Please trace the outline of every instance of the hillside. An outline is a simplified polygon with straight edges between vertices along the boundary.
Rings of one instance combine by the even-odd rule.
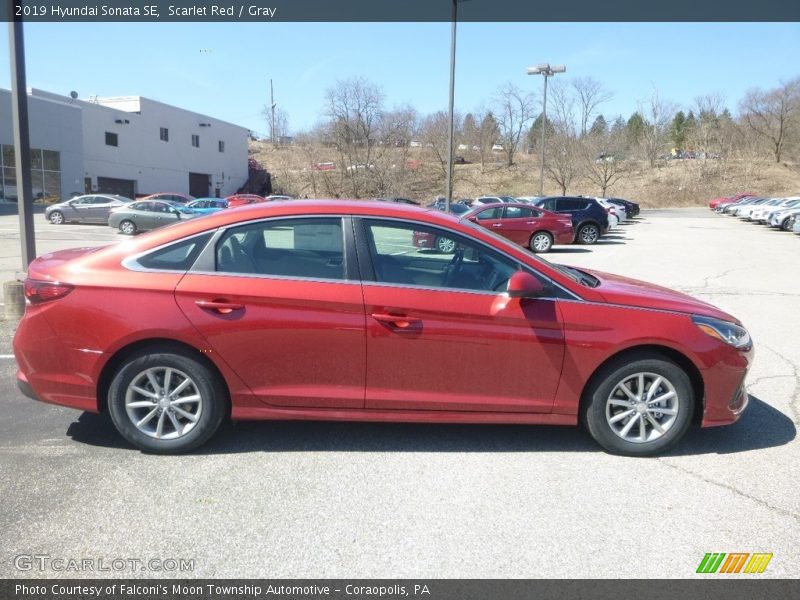
[[[800,164],[784,162],[778,164],[764,160],[697,160],[661,160],[654,169],[640,161],[627,161],[624,174],[607,191],[606,195],[628,198],[639,202],[645,207],[668,207],[702,205],[710,198],[746,191],[775,196],[800,195]],[[274,148],[263,142],[251,142],[250,154],[272,174],[274,191],[300,197],[352,197],[347,171],[341,170],[335,148],[288,146]],[[473,198],[480,195],[537,195],[539,187],[539,169],[538,156],[518,154],[513,167],[506,167],[501,153],[494,153],[482,169],[478,157],[466,156],[473,164],[456,165],[454,175],[454,197]],[[444,172],[431,152],[419,147],[398,152],[397,160],[388,160],[383,171],[377,167],[357,175],[371,185],[378,179],[379,194],[358,194],[362,196],[399,195],[426,202],[445,192]],[[567,190],[568,194],[600,194],[600,189],[584,177],[576,177]],[[318,171],[310,165],[323,162],[336,162],[336,169],[329,171]],[[562,189],[546,178],[544,194],[560,194]]]

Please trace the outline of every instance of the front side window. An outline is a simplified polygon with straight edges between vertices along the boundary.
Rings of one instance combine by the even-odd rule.
[[[418,286],[436,288],[491,292],[505,292],[508,280],[519,267],[516,262],[478,243],[451,232],[420,224],[365,220],[364,225],[376,280],[380,283]],[[438,250],[437,240],[442,238],[452,241],[452,245],[444,252]]]
[[[501,218],[503,207],[494,207],[482,211],[476,215],[478,220],[490,220],[497,219]]]
[[[343,231],[341,218],[295,218],[260,222],[229,229],[218,242],[216,249],[216,268],[217,272],[254,274],[270,276],[341,280],[345,279]]]

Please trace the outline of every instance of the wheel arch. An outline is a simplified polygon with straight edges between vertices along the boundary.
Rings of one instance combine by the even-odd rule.
[[[583,414],[585,404],[588,400],[588,392],[596,385],[603,370],[609,365],[616,362],[624,363],[626,359],[640,360],[644,358],[665,358],[675,363],[686,373],[690,380],[695,397],[694,413],[692,417],[692,422],[698,424],[702,421],[705,405],[704,383],[701,372],[690,358],[676,349],[656,344],[646,344],[626,348],[608,357],[596,367],[582,388],[579,404],[579,415]]]
[[[214,362],[195,347],[187,343],[167,338],[150,338],[133,342],[117,350],[102,368],[97,385],[97,406],[99,412],[107,412],[108,392],[114,375],[129,357],[149,349],[165,352],[172,352],[193,358],[204,365],[217,377],[225,392],[227,406],[226,410],[229,416],[231,408],[230,388],[223,374]]]

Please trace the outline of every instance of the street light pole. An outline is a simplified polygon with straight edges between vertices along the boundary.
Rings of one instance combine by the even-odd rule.
[[[454,95],[455,73],[456,49],[456,36],[457,8],[458,0],[452,0],[451,48],[450,59],[449,112],[448,149],[448,162],[446,188],[445,211],[449,213],[451,201],[452,203],[454,156],[453,158],[454,132]]]
[[[541,139],[540,179],[539,196],[543,195],[544,174],[545,160],[545,147],[547,90],[548,77],[558,73],[564,73],[567,68],[563,65],[558,65],[552,66],[548,63],[543,63],[527,69],[527,75],[538,74],[543,75],[544,80],[543,108],[541,126],[542,130]]]

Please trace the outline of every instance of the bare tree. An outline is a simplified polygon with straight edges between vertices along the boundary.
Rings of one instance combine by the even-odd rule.
[[[434,162],[440,166],[443,176],[447,177],[448,167],[449,117],[448,111],[439,111],[430,115],[422,121],[421,130],[421,137],[426,149],[432,154]],[[454,114],[455,122],[461,122],[460,115]],[[454,139],[459,137],[457,131],[455,131]],[[454,145],[458,145],[454,140]]]
[[[745,97],[741,104],[741,112],[744,120],[752,130],[769,144],[776,162],[780,162],[788,138],[797,129],[800,118],[800,78],[796,78],[770,91],[750,90]]]
[[[328,119],[328,135],[338,151],[341,160],[340,171],[349,182],[350,191],[353,197],[358,198],[367,193],[370,178],[369,171],[374,168],[373,155],[378,142],[379,124],[383,114],[383,92],[379,87],[363,78],[355,78],[336,82],[334,86],[328,89],[325,96],[326,108],[325,113]]]
[[[289,117],[287,111],[281,108],[276,108],[274,122],[273,121],[271,109],[269,105],[265,105],[262,110],[262,115],[266,122],[270,139],[275,140],[275,144],[279,144],[281,139],[289,135]],[[273,128],[273,122],[274,123],[274,131]]]
[[[575,125],[574,111],[575,107],[575,99],[568,88],[560,82],[554,82],[551,95],[552,99],[548,119],[553,125],[553,134],[546,142],[546,148],[545,171],[548,177],[560,187],[562,195],[566,193],[573,180],[580,174],[582,165],[581,149]]]
[[[625,146],[624,132],[619,129],[615,131],[602,131],[598,130],[581,138],[581,146],[583,158],[585,175],[587,179],[599,188],[600,196],[606,196],[607,190],[615,184],[627,171],[627,163],[623,154]]]
[[[578,100],[580,111],[580,135],[585,136],[588,131],[588,126],[593,116],[597,113],[597,109],[599,105],[609,100],[613,97],[613,93],[604,89],[601,83],[589,77],[585,77],[572,80],[572,86]]]
[[[473,133],[473,137],[466,137],[466,143],[473,149],[477,148],[480,157],[481,173],[485,169],[486,159],[490,156],[492,147],[497,141],[500,135],[496,119],[491,111],[481,108],[476,113],[476,122],[479,124]]]
[[[528,126],[535,116],[534,109],[534,98],[532,94],[527,94],[512,84],[508,83],[499,89],[496,95],[497,111],[496,115],[500,141],[507,159],[507,167],[514,165],[513,160],[523,133],[527,132]]]
[[[640,103],[639,112],[643,117],[645,123],[641,133],[641,144],[646,158],[651,168],[653,168],[660,153],[665,149],[669,136],[670,125],[675,111],[674,106],[660,98],[658,91],[654,89],[649,99],[644,103]]]

